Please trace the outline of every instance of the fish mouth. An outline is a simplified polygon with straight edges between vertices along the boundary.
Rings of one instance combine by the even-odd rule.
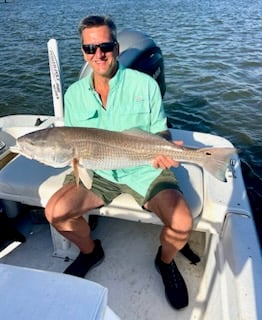
[[[22,148],[18,145],[13,145],[15,146],[10,146],[9,148],[10,152],[17,154],[23,155],[24,156],[29,159],[33,159],[33,156],[27,152],[24,152]]]

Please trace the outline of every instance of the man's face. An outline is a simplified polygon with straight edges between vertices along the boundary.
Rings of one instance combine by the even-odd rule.
[[[119,47],[117,43],[112,50],[114,51],[106,52],[102,52],[101,48],[97,48],[94,54],[85,53],[83,49],[82,50],[84,58],[90,65],[93,70],[95,76],[100,76],[108,78],[111,78],[115,72],[117,67],[117,57],[119,53]],[[113,41],[111,37],[109,28],[106,26],[101,26],[97,27],[88,28],[84,29],[82,33],[82,45],[98,45],[102,43],[108,43]]]

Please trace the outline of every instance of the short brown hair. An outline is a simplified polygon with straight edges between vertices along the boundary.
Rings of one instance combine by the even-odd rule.
[[[79,28],[78,28],[80,35],[82,41],[82,33],[84,29],[89,28],[103,26],[107,26],[110,30],[112,41],[117,41],[117,29],[115,24],[112,19],[108,16],[101,16],[91,15],[93,16],[88,16],[84,18],[80,21]]]

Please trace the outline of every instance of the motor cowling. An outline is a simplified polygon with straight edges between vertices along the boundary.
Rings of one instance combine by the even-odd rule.
[[[164,96],[166,89],[164,71],[164,65],[163,56],[160,48],[156,44],[152,38],[142,32],[134,30],[129,29],[125,29],[118,33],[118,41],[120,46],[120,50],[119,61],[123,66],[143,72],[153,77],[157,82],[160,88],[161,93],[162,97]],[[90,67],[87,62],[83,67],[80,73],[80,78],[87,76],[91,71]]]

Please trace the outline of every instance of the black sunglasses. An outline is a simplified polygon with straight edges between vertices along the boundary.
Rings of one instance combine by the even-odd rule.
[[[82,47],[83,51],[87,54],[95,54],[97,49],[97,48],[101,48],[100,49],[103,53],[112,52],[117,43],[116,41],[112,42],[106,42],[99,44],[83,44]]]

